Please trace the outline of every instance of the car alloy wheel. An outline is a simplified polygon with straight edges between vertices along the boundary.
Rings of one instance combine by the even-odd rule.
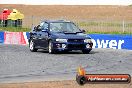
[[[90,54],[88,53],[92,50],[82,50],[83,54]]]
[[[33,50],[33,41],[31,39],[30,44],[30,50]]]
[[[49,41],[49,45],[48,49],[50,54],[54,53],[53,49],[53,45],[51,41]]]
[[[31,52],[36,52],[38,50],[33,47],[35,46],[33,40],[31,40],[30,43],[29,47]]]

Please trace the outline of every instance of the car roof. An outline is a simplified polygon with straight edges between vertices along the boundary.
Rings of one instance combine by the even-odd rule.
[[[45,20],[41,22],[45,22],[50,23],[55,22],[71,22],[71,21],[59,20]]]

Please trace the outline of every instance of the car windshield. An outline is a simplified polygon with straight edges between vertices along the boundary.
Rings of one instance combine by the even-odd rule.
[[[70,22],[53,22],[51,23],[50,24],[50,31],[53,32],[58,32],[69,33],[73,33],[82,32],[80,30],[74,23]]]

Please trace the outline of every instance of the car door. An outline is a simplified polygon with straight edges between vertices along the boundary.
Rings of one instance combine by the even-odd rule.
[[[40,28],[41,30],[37,33],[38,37],[39,46],[43,48],[47,48],[48,46],[48,23],[43,22],[43,23],[40,24]]]
[[[30,38],[33,39],[34,43],[35,43],[35,47],[39,48],[40,46],[39,39],[39,35],[38,35],[40,31],[39,29],[38,29],[40,25],[39,25],[35,27],[34,27],[30,33]]]

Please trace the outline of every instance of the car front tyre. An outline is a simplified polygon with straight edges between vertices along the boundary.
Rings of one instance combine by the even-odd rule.
[[[92,50],[82,50],[83,54],[90,54],[88,53]]]
[[[35,48],[35,45],[32,39],[29,44],[30,51],[33,52],[37,52],[38,49]]]

